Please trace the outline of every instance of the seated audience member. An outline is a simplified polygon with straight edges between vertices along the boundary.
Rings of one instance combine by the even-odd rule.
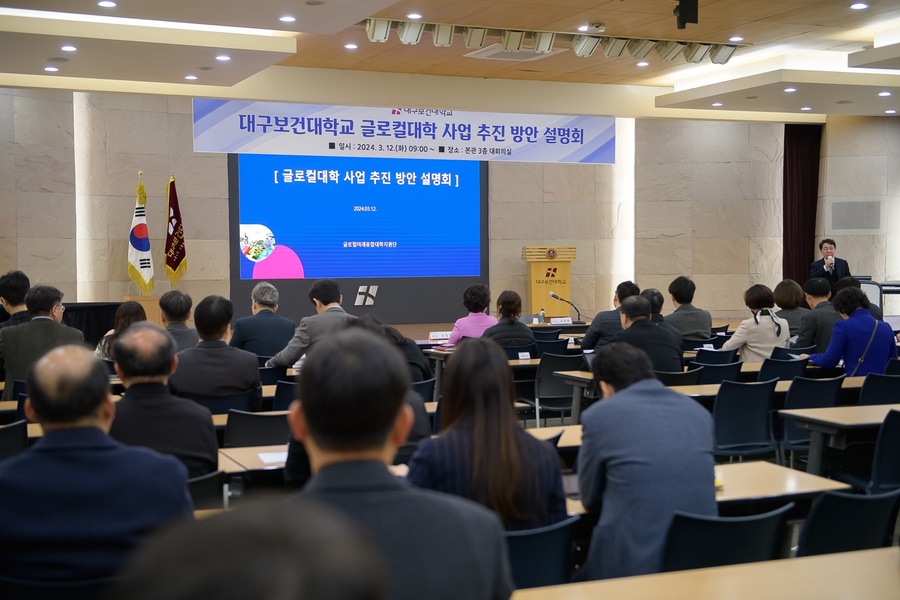
[[[218,445],[209,409],[190,400],[173,396],[169,393],[168,380],[178,367],[174,340],[164,329],[144,321],[131,326],[116,340],[113,349],[116,360],[115,369],[126,390],[116,407],[116,416],[109,433],[115,439],[128,445],[148,447],[161,453],[175,456],[185,465],[191,478],[215,471],[218,467]]]
[[[458,345],[464,336],[475,338],[482,336],[485,330],[497,324],[498,320],[485,312],[490,305],[490,292],[487,286],[480,283],[467,287],[463,295],[463,304],[470,313],[465,317],[461,318],[456,321],[446,345]]]
[[[843,366],[847,376],[864,376],[870,373],[883,373],[890,359],[898,357],[896,342],[892,329],[888,323],[874,319],[868,310],[869,300],[863,291],[854,287],[849,287],[838,292],[833,303],[835,310],[840,313],[841,319],[836,320],[828,347],[823,354],[809,354],[810,364],[822,367],[835,367],[843,358]]]
[[[273,367],[291,367],[319,341],[345,325],[346,320],[357,318],[345,312],[341,306],[342,302],[342,297],[337,281],[330,279],[321,279],[313,283],[308,294],[309,298],[316,310],[316,314],[311,316],[302,318],[292,338],[284,348],[267,361],[266,366]]]
[[[28,322],[30,318],[25,302],[25,296],[30,288],[30,280],[24,272],[13,269],[0,278],[0,304],[11,317],[7,320],[0,323],[0,329]]]
[[[181,351],[195,346],[200,339],[197,331],[188,327],[186,323],[191,317],[192,300],[190,296],[177,290],[171,290],[160,297],[159,303],[161,320],[162,324],[175,340],[177,351]]]
[[[116,572],[128,554],[152,530],[175,519],[191,518],[193,508],[186,484],[187,470],[175,459],[144,448],[126,447],[106,435],[116,410],[109,389],[109,371],[88,348],[65,346],[53,349],[37,362],[28,379],[30,395],[25,408],[28,417],[42,424],[44,435],[31,449],[0,463],[0,578],[44,582],[71,582],[108,578]]]
[[[834,323],[840,319],[840,315],[830,302],[830,286],[827,280],[823,278],[814,278],[807,281],[803,287],[805,299],[812,310],[806,313],[802,317],[797,340],[793,347],[803,348],[815,346],[814,353],[824,353],[827,348],[831,338]]]
[[[13,400],[14,380],[26,380],[31,367],[45,354],[51,349],[68,344],[80,345],[84,343],[84,337],[81,331],[62,324],[63,313],[65,309],[62,305],[63,292],[51,286],[39,285],[31,288],[26,294],[25,301],[31,320],[19,325],[0,329],[0,368],[5,368],[5,385],[2,396],[2,400]]]
[[[825,238],[819,242],[819,248],[822,258],[812,262],[809,269],[809,278],[825,278],[829,283],[833,294],[837,294],[836,282],[841,279],[851,276],[848,261],[835,257],[836,247],[836,243],[833,239]]]
[[[610,342],[616,334],[622,330],[621,321],[619,310],[620,305],[626,298],[640,294],[640,288],[634,283],[630,281],[620,282],[617,287],[613,299],[614,309],[597,313],[582,339],[582,349],[593,349]]]
[[[753,316],[741,322],[738,328],[731,337],[722,346],[723,351],[738,348],[738,355],[742,361],[752,363],[761,362],[770,357],[775,347],[789,347],[789,330],[786,322],[775,315],[773,310],[775,301],[774,294],[767,286],[756,284],[747,289],[744,295],[744,303],[751,311]]]
[[[631,576],[657,572],[661,565],[664,542],[675,510],[714,517],[717,513],[714,479],[714,430],[711,414],[698,403],[664,386],[654,378],[652,364],[644,352],[624,343],[613,343],[598,349],[593,365],[593,384],[604,398],[582,413],[583,439],[578,458],[578,477],[582,502],[589,511],[599,511],[599,522],[594,528],[588,556],[576,579],[583,580]]]
[[[651,322],[651,305],[649,300],[640,296],[632,296],[623,301],[620,307],[621,319],[623,330],[614,337],[615,342],[625,342],[645,352],[650,359],[655,371],[672,372],[678,372],[683,371],[681,337]]]
[[[278,308],[279,298],[279,292],[275,286],[267,282],[261,282],[255,286],[251,292],[251,315],[237,320],[233,328],[229,346],[246,350],[262,357],[272,357],[284,348],[291,340],[295,332],[295,325],[293,321],[275,314]]]
[[[358,322],[365,328],[382,336],[404,354],[412,382],[419,382],[431,379],[434,375],[428,360],[415,341],[403,335],[399,330],[384,323],[378,318],[373,315],[365,315],[357,319],[346,320],[346,324],[350,326]]]
[[[494,510],[508,530],[539,528],[563,520],[567,515],[558,456],[555,448],[525,432],[518,423],[515,408],[515,387],[505,352],[489,339],[465,340],[449,360],[443,381],[441,434],[436,438],[423,440],[410,462],[408,480],[418,486],[465,497]]]
[[[274,501],[253,504],[167,529],[151,537],[131,558],[110,591],[109,598],[122,600],[386,600],[386,578],[382,561],[369,541],[343,518],[319,505],[298,498],[290,502]]]
[[[847,276],[837,281],[837,283],[833,286],[832,299],[833,301],[838,292],[849,287],[861,289],[861,285],[859,280],[851,276]],[[883,312],[879,306],[869,302],[868,310],[875,320],[883,321]]]
[[[113,329],[107,332],[97,345],[95,353],[98,357],[108,360],[113,360],[113,356],[112,349],[115,342],[130,325],[142,321],[146,321],[146,314],[144,309],[139,303],[132,301],[126,301],[121,304],[115,313]]]
[[[798,283],[790,279],[786,279],[778,283],[774,290],[774,294],[775,304],[781,309],[774,314],[788,323],[789,327],[790,337],[794,337],[799,334],[802,318],[809,313],[809,309],[805,307],[801,306],[804,300],[804,294],[802,289]]]
[[[682,335],[680,331],[668,323],[662,315],[661,311],[664,304],[664,297],[660,291],[655,288],[646,288],[640,294],[641,297],[645,298],[650,302],[651,310],[651,322],[671,332],[678,338],[679,344],[679,348],[681,348]]]
[[[527,325],[519,321],[522,308],[522,301],[520,296],[517,292],[508,290],[501,293],[497,301],[497,309],[499,322],[485,330],[482,337],[491,339],[502,346],[520,346],[535,343],[534,335]]]
[[[195,347],[178,352],[178,370],[169,377],[169,385],[175,395],[190,395],[211,398],[232,396],[249,390],[253,391],[253,405],[257,411],[261,403],[261,391],[258,361],[256,355],[240,349],[231,347],[226,343],[233,314],[233,304],[224,297],[212,295],[201,300],[194,312],[194,319],[200,339]]]
[[[468,600],[508,598],[513,590],[500,521],[489,510],[465,499],[418,488],[391,475],[387,467],[412,424],[411,410],[402,403],[409,386],[406,366],[399,352],[369,331],[341,331],[320,342],[308,357],[299,376],[298,397],[303,399],[292,404],[288,420],[295,438],[306,444],[314,474],[302,496],[339,510],[368,534],[387,563],[389,598],[396,600]]]
[[[678,276],[669,284],[668,291],[675,307],[674,311],[665,317],[665,321],[680,331],[683,339],[692,340],[710,339],[711,335],[712,319],[708,311],[695,307],[692,303],[696,289],[696,284],[686,276]]]

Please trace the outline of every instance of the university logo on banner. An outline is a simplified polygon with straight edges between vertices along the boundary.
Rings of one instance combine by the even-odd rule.
[[[165,250],[166,258],[166,273],[174,287],[187,271],[186,249],[184,239],[184,229],[175,184],[175,179],[173,175],[169,180],[167,192],[168,204],[167,208],[168,218]]]
[[[134,281],[139,288],[142,295],[150,295],[154,287],[154,270],[151,252],[149,233],[146,220],[146,193],[140,174],[137,189],[137,195],[129,237],[128,262],[128,272],[130,279]]]

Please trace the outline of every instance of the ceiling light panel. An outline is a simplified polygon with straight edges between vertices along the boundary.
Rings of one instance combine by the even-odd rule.
[[[501,43],[502,47],[505,52],[518,52],[521,50],[524,39],[526,35],[524,31],[504,30],[501,37]]]
[[[403,21],[398,24],[397,29],[397,34],[402,44],[413,45],[418,44],[425,29],[425,23],[417,22]]]
[[[464,44],[467,49],[478,49],[483,47],[487,33],[487,29],[483,28],[469,27],[464,29]]]
[[[432,30],[433,45],[437,47],[448,47],[452,45],[454,32],[454,26],[447,24],[434,24]]]
[[[590,57],[595,52],[601,41],[602,38],[590,36],[583,36],[579,35],[574,37],[572,41],[572,49],[576,56],[583,57]]]
[[[614,38],[610,37],[608,38],[604,38],[602,42],[604,56],[608,58],[616,58],[621,57],[624,53],[629,40],[622,38]]]
[[[552,51],[556,35],[554,32],[535,32],[532,36],[532,51],[538,53],[545,54]]]

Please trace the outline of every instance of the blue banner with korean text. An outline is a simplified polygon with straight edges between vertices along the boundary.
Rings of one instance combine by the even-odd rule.
[[[204,99],[193,99],[194,150],[198,152],[308,156],[359,157],[570,163],[615,163],[615,121],[613,117],[488,113],[435,109],[358,107]]]

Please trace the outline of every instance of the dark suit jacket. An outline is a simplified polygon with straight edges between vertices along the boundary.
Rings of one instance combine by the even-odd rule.
[[[658,325],[671,332],[678,339],[679,343],[679,347],[681,347],[681,343],[682,337],[681,331],[676,328],[667,322],[666,322],[664,317],[660,313],[656,313],[651,315],[651,322]]]
[[[535,343],[534,335],[531,329],[525,324],[517,320],[511,323],[505,318],[500,320],[497,324],[486,329],[482,336],[493,340],[502,346],[520,346]]]
[[[116,412],[109,436],[127,445],[148,447],[161,453],[175,456],[185,465],[191,478],[207,474],[218,469],[218,449],[216,436],[209,410],[190,400],[172,396],[167,386],[161,383],[142,383],[131,385],[116,406]]]
[[[44,354],[56,347],[68,344],[84,345],[84,336],[81,331],[65,325],[59,324],[50,318],[40,317],[19,325],[0,329],[0,367],[5,368],[6,376],[2,400],[13,400],[13,380],[26,380],[29,370]]]
[[[291,340],[295,332],[295,323],[289,319],[282,317],[267,309],[262,309],[257,314],[239,319],[234,325],[229,345],[252,352],[258,356],[271,357],[281,351]]]
[[[825,271],[825,258],[814,261],[810,264],[809,274],[809,278],[824,278],[828,280],[832,288],[833,294],[835,285],[838,280],[851,275],[848,262],[844,259],[835,257],[834,267],[831,273]]]
[[[173,323],[168,325],[166,329],[176,342],[176,352],[195,347],[199,341],[199,336],[196,330],[188,327],[183,323]]]
[[[0,576],[38,581],[71,581],[109,577],[120,567],[132,549],[157,527],[179,518],[191,518],[193,507],[186,485],[187,470],[175,459],[144,448],[127,447],[113,440],[98,428],[50,430],[28,451],[0,463]]]
[[[254,405],[257,411],[261,404],[261,390],[258,361],[257,356],[249,352],[228,346],[222,339],[213,341],[200,341],[195,347],[177,353],[179,363],[176,373],[169,378],[169,387],[175,395],[185,394],[212,397],[222,397],[231,396],[249,390],[254,390]]]
[[[0,323],[0,328],[9,327],[25,323],[30,321],[30,315],[27,310],[23,310],[10,315],[9,319]]]
[[[834,323],[841,319],[840,315],[829,301],[823,301],[816,305],[812,310],[805,313],[802,317],[797,342],[792,347],[804,348],[815,345],[814,353],[824,353],[830,343]]]
[[[590,325],[582,340],[582,349],[593,349],[610,342],[615,334],[622,331],[619,309],[598,312]]]
[[[509,598],[513,589],[507,557],[506,545],[499,522],[495,515],[480,505],[457,497],[418,488],[390,474],[382,463],[374,461],[351,461],[331,464],[320,470],[303,490],[303,495],[343,513],[369,535],[388,565],[389,589],[388,597],[392,600],[480,600]]]
[[[655,371],[674,372],[683,371],[681,338],[670,331],[648,320],[633,322],[630,327],[620,332],[613,337],[613,342],[626,342],[644,351],[649,356]]]
[[[302,318],[292,338],[284,349],[280,351],[267,362],[267,366],[291,367],[318,341],[330,333],[343,327],[347,319],[356,318],[346,313],[339,305],[327,309],[321,313],[307,317]]]

